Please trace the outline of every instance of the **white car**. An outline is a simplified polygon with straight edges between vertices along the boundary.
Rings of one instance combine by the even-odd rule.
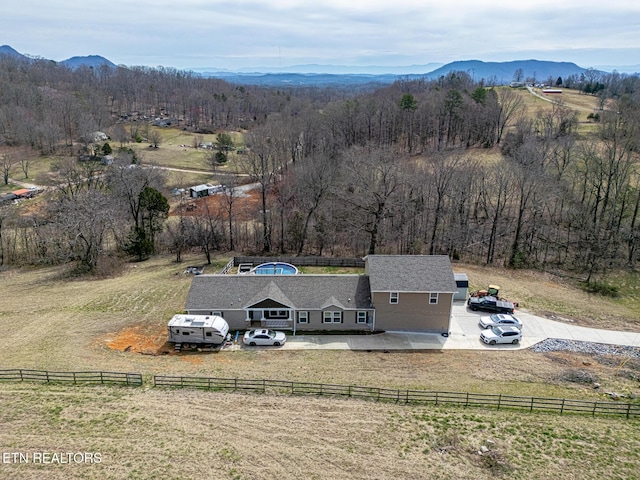
[[[521,330],[523,326],[521,321],[513,315],[509,314],[493,314],[489,316],[481,316],[479,323],[480,327],[484,329],[499,325],[509,325],[514,326]]]
[[[501,343],[516,344],[520,342],[522,335],[521,331],[517,327],[506,325],[504,326],[495,326],[485,330],[484,329],[480,335],[480,340],[486,344],[493,345]]]
[[[251,346],[278,346],[283,345],[286,341],[286,336],[283,332],[266,329],[259,329],[255,330],[246,331],[243,338],[243,344]]]

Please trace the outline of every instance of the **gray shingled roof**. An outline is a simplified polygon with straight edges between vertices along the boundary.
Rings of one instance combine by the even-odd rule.
[[[193,278],[186,304],[186,310],[239,310],[255,304],[268,297],[298,310],[320,310],[324,306],[338,303],[346,309],[372,309],[370,296],[369,279],[366,275],[302,275],[200,275]]]
[[[457,289],[450,261],[448,256],[440,255],[369,255],[365,257],[366,271],[370,278],[371,292],[448,292],[455,293]]]

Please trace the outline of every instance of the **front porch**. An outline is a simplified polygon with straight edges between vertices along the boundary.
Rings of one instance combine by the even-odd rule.
[[[293,309],[282,308],[276,309],[252,308],[248,308],[246,311],[246,316],[245,320],[250,328],[274,328],[290,330],[294,330],[294,320],[295,314]]]

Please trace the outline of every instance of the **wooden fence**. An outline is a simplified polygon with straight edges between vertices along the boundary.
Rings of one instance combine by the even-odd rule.
[[[605,401],[589,401],[585,400],[470,393],[395,389],[350,385],[328,384],[261,379],[250,379],[203,377],[188,377],[155,375],[153,379],[153,386],[161,387],[192,388],[219,391],[227,390],[282,394],[344,397],[416,405],[455,405],[496,409],[516,409],[532,412],[536,411],[595,415],[611,415],[629,418],[640,418],[640,404]],[[140,373],[100,372],[56,372],[36,370],[13,369],[0,371],[0,381],[33,381],[49,383],[98,384],[113,384],[131,386],[140,386],[144,383]]]
[[[194,388],[221,391],[226,390],[299,395],[337,396],[415,405],[439,404],[453,404],[468,407],[477,407],[498,409],[517,409],[532,412],[537,411],[552,412],[561,414],[568,413],[596,415],[608,415],[623,416],[627,418],[640,418],[640,404],[615,402],[607,402],[537,397],[527,397],[504,395],[393,389],[347,385],[340,385],[272,380],[163,376],[153,376],[154,386],[163,387]]]
[[[0,370],[0,381],[33,381],[49,383],[99,384],[117,384],[131,386],[142,386],[142,375],[138,373],[128,373],[93,371],[94,372],[56,372],[35,370],[15,369],[9,370]]]
[[[275,256],[271,257],[265,256],[243,256],[233,258],[233,265],[237,266],[244,263],[256,266],[263,263],[278,262],[290,263],[296,266],[324,266],[343,267],[364,268],[366,262],[361,258],[341,258],[319,257],[310,256],[290,257]]]

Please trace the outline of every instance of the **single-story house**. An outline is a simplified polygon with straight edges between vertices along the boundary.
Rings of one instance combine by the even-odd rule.
[[[287,329],[294,332],[327,330],[360,331],[410,330],[448,334],[450,322],[453,297],[457,290],[449,258],[445,256],[368,255],[365,259],[365,274],[303,274],[289,275],[267,274],[263,275],[243,274],[234,275],[207,274],[194,277],[188,295],[185,310],[192,315],[216,315],[225,319],[233,331],[261,327]]]

